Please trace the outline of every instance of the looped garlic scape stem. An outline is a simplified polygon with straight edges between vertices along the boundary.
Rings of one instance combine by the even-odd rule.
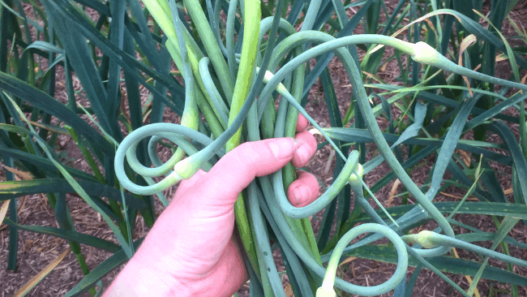
[[[216,138],[214,141],[196,130],[197,110],[186,104],[183,125],[164,123],[144,126],[130,133],[118,147],[115,160],[116,175],[123,187],[136,194],[147,195],[161,191],[184,179],[188,179],[200,168],[210,168],[209,160],[216,154],[219,158],[225,154],[225,145],[229,151],[240,142],[240,127],[247,118],[250,141],[259,139],[260,127],[267,137],[281,137],[294,131],[293,126],[286,126],[286,119],[296,119],[298,112],[304,115],[326,139],[345,163],[339,175],[325,193],[308,206],[297,208],[290,204],[284,192],[283,170],[274,173],[272,177],[258,177],[263,194],[252,188],[250,192],[250,211],[257,220],[259,206],[268,216],[268,221],[276,227],[275,232],[279,233],[298,258],[317,275],[325,276],[323,285],[317,292],[318,297],[334,297],[333,285],[353,294],[364,295],[377,295],[393,290],[406,274],[409,254],[428,268],[442,276],[444,275],[423,258],[445,254],[453,246],[460,246],[520,265],[526,265],[525,261],[516,259],[457,240],[451,226],[441,213],[413,182],[393,154],[378,126],[363,85],[358,67],[344,47],[360,43],[388,45],[410,55],[414,61],[483,81],[526,90],[527,86],[485,75],[457,65],[447,59],[426,43],[420,42],[413,44],[392,37],[363,34],[336,39],[329,35],[318,31],[309,31],[309,26],[296,33],[288,23],[274,17],[273,22],[273,31],[279,26],[288,36],[265,54],[261,67],[266,71],[262,81],[267,84],[254,105],[258,90],[251,88],[253,81],[253,69],[260,75],[254,61],[262,59],[257,52],[262,36],[270,27],[270,19],[262,20],[262,29],[250,22],[257,38],[245,45],[247,54],[241,53],[239,76],[233,89],[230,69],[216,69],[227,65],[215,40],[204,39],[204,44],[216,73],[223,73],[220,83],[230,108],[225,103],[214,83],[208,69],[209,60],[190,42],[187,47],[180,28],[172,34],[169,48],[178,65],[184,68],[186,82],[196,79],[198,83],[186,90],[187,99],[195,99]],[[364,198],[362,177],[364,170],[358,162],[359,152],[353,151],[347,157],[300,105],[304,74],[303,66],[308,60],[333,50],[342,62],[353,85],[353,93],[371,135],[382,155],[402,183],[416,199],[419,206],[398,219],[394,226],[388,226]],[[341,239],[333,251],[327,270],[322,267],[317,248],[310,241],[314,236],[306,230],[299,230],[293,218],[305,220],[328,205],[347,183],[351,186],[359,203],[376,223],[364,224],[351,229]],[[370,287],[357,286],[336,278],[335,273],[342,253],[352,239],[363,233],[379,233],[368,237],[372,239],[386,237],[394,244],[398,255],[398,266],[391,278],[381,285]],[[421,211],[436,221],[446,235],[431,232],[414,235],[399,236],[394,230],[398,223],[418,217],[416,213]],[[162,139],[168,139],[191,156],[181,161],[175,154],[163,165],[156,154],[156,144]],[[258,269],[258,262],[265,261],[266,265],[273,265],[260,253],[253,250],[255,245],[249,232],[242,237],[244,247],[248,252],[252,268]],[[125,157],[132,169],[148,180],[152,177],[166,175],[160,182],[145,186],[140,186],[130,180],[125,169]],[[149,155],[155,168],[148,168],[139,163],[136,154],[138,143],[150,136]],[[237,208],[236,215],[240,228],[250,229],[244,208]],[[283,97],[277,115],[270,100],[274,90]],[[282,59],[292,50],[295,56],[272,75]],[[259,237],[256,244],[258,252],[266,249],[266,241]],[[232,45],[227,44],[230,68],[234,67]],[[418,243],[430,249],[411,248],[406,243]],[[204,147],[199,152],[190,142],[190,138]],[[199,11],[191,10],[191,18],[201,18]],[[307,50],[302,49],[308,43],[319,44]],[[255,6],[259,1],[246,1],[244,5]],[[207,31],[204,20],[197,31]],[[353,245],[357,247],[367,243],[368,238]],[[299,272],[299,282],[305,281],[305,277]],[[446,281],[455,287],[460,287],[445,277]],[[261,224],[258,232],[265,232]],[[307,13],[313,13],[311,4]],[[191,49],[186,56],[184,48]],[[170,30],[170,26],[164,26],[163,30]],[[286,77],[292,78],[284,83]],[[292,174],[286,172],[289,179]]]

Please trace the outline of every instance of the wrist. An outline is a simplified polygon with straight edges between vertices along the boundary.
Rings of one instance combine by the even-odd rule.
[[[175,296],[182,297],[201,296],[205,297],[232,296],[248,278],[241,253],[236,243],[231,238],[219,262],[206,273],[200,275],[193,271],[199,264],[191,265],[183,265],[173,260],[168,261],[161,256],[150,258],[151,253],[146,253],[146,250],[154,251],[154,247],[146,248],[145,241],[134,256],[123,269],[102,297],[109,297],[164,296]]]
[[[118,297],[125,296],[129,297],[142,296],[175,296],[172,291],[173,288],[176,288],[180,286],[175,286],[164,277],[157,271],[135,259],[133,257],[118,275],[106,292],[102,297]]]
[[[217,289],[224,290],[218,282],[214,282],[214,277],[205,278],[200,280],[180,278],[170,273],[166,273],[155,268],[150,265],[143,262],[134,256],[119,274],[102,297],[138,297],[149,296],[170,297],[175,296],[180,297],[203,296],[225,296],[223,295],[209,294]]]

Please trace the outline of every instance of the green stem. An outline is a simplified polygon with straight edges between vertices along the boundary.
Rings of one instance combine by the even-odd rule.
[[[202,41],[209,58],[211,59],[214,69],[220,79],[221,86],[228,99],[233,97],[233,93],[237,93],[235,88],[233,92],[233,83],[231,79],[228,66],[223,57],[221,50],[216,41],[216,39],[200,3],[199,0],[184,0],[184,3]],[[259,26],[260,16],[260,11],[259,7],[261,2],[257,1],[258,9],[253,5],[249,5],[258,15],[253,14],[252,16],[257,18],[253,20],[248,19],[244,25],[244,26],[248,23],[257,23]],[[254,31],[244,29],[246,33]],[[245,37],[250,37],[246,35]]]
[[[261,15],[260,4],[260,0],[248,0],[245,4],[244,37],[241,56],[238,73],[234,90],[229,117],[229,126],[232,125],[239,113],[248,95],[251,88],[256,59]],[[253,239],[250,230],[243,195],[240,194],[234,206],[236,222],[242,243],[253,269],[257,272],[259,267]],[[241,129],[238,129],[232,137],[226,142],[226,152],[230,151],[240,144],[241,136]],[[228,73],[222,78],[227,79],[229,74]],[[216,59],[212,58],[213,66]],[[190,2],[195,0],[186,0]],[[224,62],[224,58],[220,59]],[[227,69],[226,64],[224,69]]]
[[[396,270],[390,279],[380,285],[365,287],[360,288],[362,289],[359,295],[368,296],[379,295],[391,290],[399,284],[406,274],[408,263],[408,256],[405,244],[396,232],[385,226],[379,224],[367,223],[356,227],[347,232],[338,242],[328,263],[327,269],[322,286],[325,295],[321,295],[322,297],[331,296],[326,293],[333,287],[337,270],[343,251],[350,242],[359,235],[366,233],[380,233],[389,239],[393,244],[396,250],[398,258],[398,261]],[[317,290],[317,297],[319,296]]]
[[[394,172],[409,191],[439,224],[449,236],[454,236],[454,232],[448,222],[435,206],[427,198],[413,182],[396,158],[384,138],[375,118],[361,79],[360,73],[351,56],[343,47],[353,44],[364,43],[380,43],[394,46],[417,57],[419,60],[428,60],[421,52],[415,52],[414,45],[394,38],[383,36],[365,34],[357,36],[350,36],[336,39],[324,33],[311,31],[307,31],[296,33],[296,34],[285,39],[283,43],[289,38],[297,47],[299,43],[305,42],[324,43],[308,50],[284,65],[274,76],[262,92],[260,98],[265,98],[260,101],[261,106],[266,106],[271,90],[275,90],[281,81],[287,74],[312,58],[322,54],[330,50],[335,50],[337,55],[342,62],[352,82],[353,88],[357,93],[359,106],[364,117],[368,128],[381,153]],[[424,251],[418,250],[419,253],[428,256],[433,256],[447,252],[449,248],[439,248],[434,250]]]
[[[501,261],[524,267],[527,267],[527,261],[519,259],[488,249],[476,245],[454,238],[426,230],[416,234],[405,235],[401,238],[407,243],[417,243],[426,248],[429,248],[439,246],[446,246],[455,247],[481,254],[485,256],[494,258]]]

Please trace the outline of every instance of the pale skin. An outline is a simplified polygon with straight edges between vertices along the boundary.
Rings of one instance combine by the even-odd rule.
[[[313,135],[306,131],[308,121],[300,114],[297,125],[297,133],[295,138],[278,138],[254,142],[244,143],[224,156],[209,172],[199,171],[190,179],[182,182],[179,186],[174,198],[157,220],[140,247],[103,296],[105,297],[134,296],[232,296],[248,278],[240,246],[233,233],[235,223],[234,216],[234,204],[239,194],[256,177],[271,174],[291,162],[297,167],[304,167],[316,151],[317,144]],[[288,198],[292,205],[299,207],[308,205],[316,199],[319,193],[318,182],[312,174],[302,171],[297,180],[292,183],[288,189]]]

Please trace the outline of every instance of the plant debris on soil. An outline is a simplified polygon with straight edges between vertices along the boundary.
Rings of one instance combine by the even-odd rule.
[[[39,234],[26,231],[19,231],[18,265],[15,271],[7,270],[8,240],[8,229],[5,224],[0,226],[0,297],[11,296],[27,282],[69,247],[67,241],[53,236]],[[59,265],[30,292],[27,296],[62,296],[84,277],[73,253],[69,253]],[[395,269],[396,265],[362,259],[349,258],[339,269],[339,277],[358,285],[368,286],[380,284],[388,279]],[[77,195],[67,195],[67,203],[77,231],[117,243],[112,232],[98,213],[94,210]],[[20,224],[58,227],[51,208],[44,195],[31,195],[18,199],[19,219]],[[462,296],[436,275],[428,270],[422,269],[412,296]],[[341,113],[343,117],[351,101],[351,86],[343,67],[335,57],[328,66],[334,83]],[[305,168],[311,172],[327,187],[332,183],[333,170],[335,161],[329,158],[331,148],[327,146],[318,151]],[[323,127],[330,127],[322,85],[316,83],[310,91],[306,111]],[[88,165],[82,160],[82,156],[72,140],[64,137],[60,142],[66,162],[79,169],[90,172]],[[402,196],[397,196],[404,188],[393,180],[377,193],[377,197],[384,206],[401,204]],[[491,216],[458,216],[456,219],[466,224],[494,233],[496,229]],[[92,269],[109,257],[112,253],[81,245],[88,267]],[[411,171],[411,177],[419,185],[424,184],[436,158],[432,155]],[[511,286],[481,280],[477,287],[481,296],[488,296],[491,289],[498,290],[497,296],[509,296],[503,292]],[[395,60],[388,63],[384,70],[376,75],[384,81],[393,84],[401,84],[394,79],[399,75]],[[458,201],[466,193],[458,188],[450,187],[435,197],[435,201]],[[390,171],[388,164],[384,163],[365,176],[365,182],[370,186]],[[503,189],[510,189],[511,168],[493,162],[493,169],[503,173],[500,178]],[[66,101],[66,92],[63,81],[64,77],[62,67],[57,67],[56,100]],[[509,234],[520,242],[527,242],[527,227],[520,222]],[[134,240],[146,236],[148,229],[142,218],[137,217]],[[510,67],[505,60],[497,64],[497,75],[506,78],[511,72]],[[462,275],[446,274],[455,282],[465,289],[469,286],[469,278]],[[524,4],[520,10],[513,11],[510,16],[516,20],[527,20],[527,8]],[[511,245],[510,255],[527,260],[527,252]],[[104,288],[108,287],[122,267],[119,267],[103,278]],[[481,261],[476,254],[457,249],[457,255],[462,258]],[[312,218],[312,223],[315,233],[318,231],[322,217],[320,213]],[[167,110],[163,121],[177,123],[179,118]],[[503,34],[514,35],[513,30],[506,19],[502,29]],[[277,250],[275,255],[278,271],[286,270]],[[285,274],[283,283],[288,296],[293,296]],[[514,272],[527,277],[527,269],[515,267]],[[248,283],[239,290],[240,296],[248,296]],[[503,263],[492,260],[488,263],[495,267],[507,268]],[[156,199],[155,208],[158,216],[163,210],[161,203]],[[170,199],[176,191],[177,186],[166,191],[166,197]],[[527,288],[519,288],[519,296],[527,296]],[[387,1],[386,5],[389,10],[394,9],[394,1]],[[458,227],[454,227],[456,234],[469,231]],[[386,127],[387,121],[379,117],[381,128]],[[512,129],[518,138],[518,125],[511,125]],[[414,268],[408,268],[407,279],[411,278]],[[398,116],[401,112],[393,107],[392,116]],[[362,29],[359,25],[353,34],[360,34]],[[505,113],[518,114],[514,109],[509,109]],[[375,154],[375,149],[370,149],[369,159]],[[148,91],[143,89],[142,94],[145,99],[148,95]],[[429,223],[426,228],[434,228],[436,223]],[[389,202],[391,191],[396,196]],[[381,296],[394,296],[392,291]],[[497,141],[498,137],[489,137],[489,140]],[[483,246],[490,247],[491,243],[487,242]],[[90,296],[87,292],[80,296]],[[410,196],[409,203],[414,203]],[[170,154],[168,150],[162,152]],[[78,83],[74,86],[79,89]]]

